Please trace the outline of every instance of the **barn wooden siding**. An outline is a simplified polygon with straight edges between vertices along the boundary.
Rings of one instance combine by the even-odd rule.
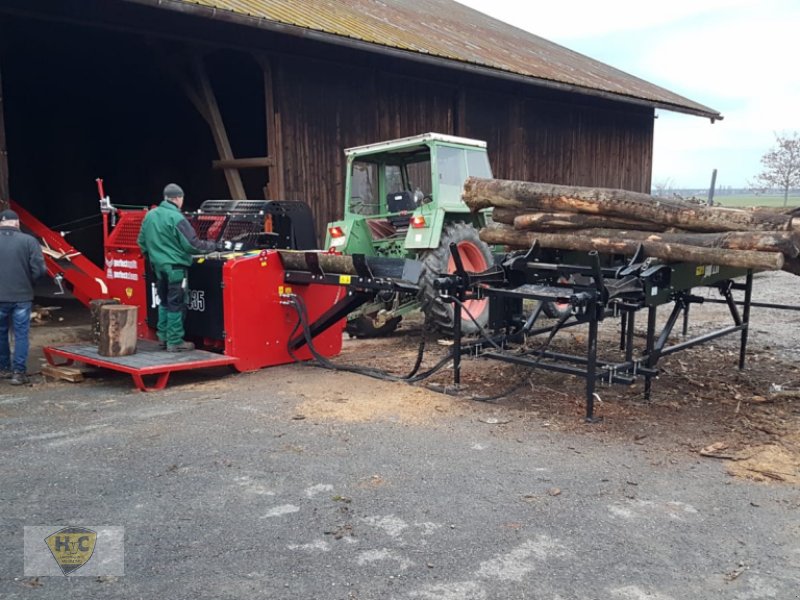
[[[282,130],[281,145],[285,198],[309,201],[320,225],[341,217],[344,192],[344,148],[431,131],[486,140],[495,177],[616,188],[649,193],[651,181],[653,130],[653,108],[598,102],[588,99],[558,99],[519,94],[495,93],[467,85],[452,84],[361,67],[296,58],[272,58],[276,107]]]

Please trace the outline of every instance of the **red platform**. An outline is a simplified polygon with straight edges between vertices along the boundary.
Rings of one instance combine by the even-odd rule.
[[[144,392],[164,389],[172,372],[231,365],[237,362],[238,358],[202,350],[195,350],[190,352],[170,353],[160,349],[157,342],[140,339],[137,344],[137,352],[133,355],[121,357],[105,357],[98,354],[96,344],[75,344],[60,346],[45,347],[43,351],[49,363],[53,365],[69,365],[77,362],[130,374],[137,388]],[[144,377],[156,377],[152,386],[145,385]],[[56,357],[65,358],[65,362],[56,363]]]

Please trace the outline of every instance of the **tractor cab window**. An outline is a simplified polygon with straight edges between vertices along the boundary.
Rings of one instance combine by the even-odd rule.
[[[493,177],[487,153],[482,150],[466,150],[468,175],[474,177],[489,178]]]
[[[407,168],[409,188],[420,200],[425,197],[430,197],[432,193],[432,180],[430,159],[414,162],[407,164]]]
[[[467,177],[466,163],[463,149],[455,148],[444,146],[440,146],[437,151],[437,163],[439,179],[439,193],[438,202],[458,202],[461,196],[464,183]]]
[[[352,165],[350,188],[349,209],[351,213],[361,215],[374,215],[380,213],[380,195],[378,173],[378,166],[374,163],[356,161]]]
[[[406,189],[404,183],[401,165],[395,165],[387,164],[385,167],[385,177],[386,193],[391,194],[401,192]]]

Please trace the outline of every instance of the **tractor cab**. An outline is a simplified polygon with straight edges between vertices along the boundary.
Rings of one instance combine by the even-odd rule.
[[[347,164],[345,192],[344,220],[329,224],[325,246],[348,254],[361,253],[369,255],[412,256],[422,251],[438,247],[442,230],[447,221],[456,218],[471,222],[475,220],[461,199],[464,182],[470,176],[492,178],[485,142],[435,133],[421,135],[345,149]]]

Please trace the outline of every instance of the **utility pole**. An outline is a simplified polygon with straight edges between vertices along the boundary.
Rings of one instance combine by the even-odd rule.
[[[717,175],[717,168],[713,169],[707,204],[711,207],[714,203],[715,188]]]

